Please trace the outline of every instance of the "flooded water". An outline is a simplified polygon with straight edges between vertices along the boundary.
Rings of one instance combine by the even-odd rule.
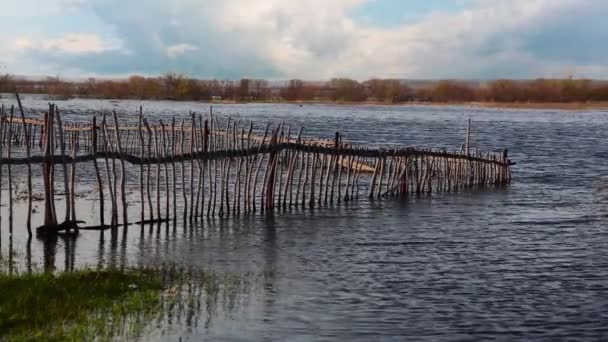
[[[428,197],[370,202],[366,199],[334,207],[204,221],[194,226],[165,229],[131,229],[125,237],[120,230],[117,238],[95,232],[84,232],[75,240],[59,239],[53,244],[35,239],[28,245],[22,212],[25,204],[17,201],[13,240],[7,238],[6,183],[2,193],[2,253],[13,248],[16,262],[25,263],[31,251],[31,263],[38,267],[62,269],[89,266],[173,264],[231,274],[245,275],[248,280],[232,295],[226,295],[223,306],[207,306],[196,320],[178,320],[152,326],[146,339],[171,340],[292,340],[412,340],[535,339],[600,340],[608,338],[608,222],[608,144],[608,114],[600,111],[505,110],[462,107],[291,105],[244,104],[214,106],[213,113],[264,125],[267,120],[305,127],[308,136],[331,138],[339,130],[348,141],[386,146],[391,144],[457,148],[464,142],[467,117],[473,119],[472,146],[497,152],[506,147],[515,163],[513,184],[505,189],[435,195]],[[167,120],[173,115],[188,118],[188,111],[208,112],[208,103],[71,100],[56,102],[68,119],[87,121],[92,113],[115,109],[122,118],[134,118],[141,103],[149,117]],[[79,216],[98,208],[95,194],[84,189],[77,204]],[[45,99],[25,97],[25,105],[42,111],[46,106]],[[8,106],[13,99],[1,99]]]

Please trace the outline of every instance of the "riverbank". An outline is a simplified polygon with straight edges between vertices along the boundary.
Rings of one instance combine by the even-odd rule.
[[[430,102],[416,101],[396,103],[373,101],[362,101],[358,102],[348,101],[295,101],[293,102],[259,102],[262,103],[283,103],[300,105],[315,104],[329,104],[355,106],[359,105],[364,106],[376,106],[380,105],[387,106],[464,106],[490,108],[503,109],[533,109],[544,110],[548,109],[563,110],[571,110],[608,109],[608,101],[586,102]],[[231,101],[218,101],[210,103],[219,103],[234,104],[239,102]]]
[[[534,102],[522,103],[516,102],[508,103],[486,102],[476,103],[474,102],[468,104],[472,106],[478,106],[486,108],[495,108],[518,109],[545,109],[568,110],[576,111],[578,110],[601,109],[608,109],[608,101],[598,101],[596,102],[568,102],[564,103],[548,102]]]
[[[251,103],[260,104],[290,104],[303,106],[306,105],[334,105],[357,106],[457,106],[490,108],[501,109],[529,109],[546,110],[550,109],[559,110],[568,110],[573,111],[595,109],[608,109],[608,101],[578,102],[436,102],[420,101],[400,102],[396,103],[379,101],[254,101],[242,102],[230,100],[217,100],[208,102],[210,104],[247,104]]]
[[[372,100],[358,101],[306,100],[291,101],[275,100],[246,101],[226,100],[196,101],[188,100],[126,98],[122,99],[110,98],[88,97],[59,97],[51,95],[41,94],[22,94],[25,96],[41,96],[48,101],[64,101],[84,99],[106,100],[110,102],[119,102],[125,100],[135,100],[148,101],[152,100],[161,101],[188,102],[197,102],[211,105],[218,104],[291,104],[300,106],[311,105],[335,105],[358,106],[462,106],[503,109],[509,109],[568,110],[573,111],[595,109],[608,109],[608,101],[565,102],[510,102],[450,101],[446,102],[430,101],[389,102],[385,101],[376,101]],[[0,99],[14,99],[14,94],[6,93],[0,93]]]

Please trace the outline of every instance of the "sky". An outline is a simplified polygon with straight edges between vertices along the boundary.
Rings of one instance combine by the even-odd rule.
[[[118,77],[133,74],[156,76],[170,71],[187,74],[192,77],[230,79],[248,78],[321,80],[336,77],[348,77],[361,80],[372,78],[442,79],[447,78],[474,79],[558,77],[608,78],[608,1],[604,0],[171,0],[3,0],[0,6],[0,72],[23,75],[74,77]]]

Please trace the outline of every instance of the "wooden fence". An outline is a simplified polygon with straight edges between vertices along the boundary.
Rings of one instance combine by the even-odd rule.
[[[304,139],[302,128],[296,133],[283,124],[267,124],[264,130],[256,132],[252,123],[244,127],[229,119],[221,127],[217,118],[191,114],[189,120],[150,123],[141,111],[136,124],[121,124],[115,112],[110,116],[92,117],[88,123],[63,123],[59,111],[52,103],[42,119],[26,117],[19,101],[19,114],[2,112],[0,123],[0,179],[8,178],[9,209],[11,224],[13,219],[13,167],[24,164],[27,168],[28,208],[26,224],[31,235],[32,195],[32,167],[41,167],[44,198],[44,224],[38,232],[78,231],[79,223],[74,202],[79,169],[94,167],[95,181],[90,187],[98,192],[100,223],[88,229],[105,229],[137,224],[182,220],[192,222],[207,217],[224,217],[259,212],[266,212],[296,207],[309,208],[356,200],[362,197],[373,199],[416,195],[504,185],[511,181],[510,161],[506,150],[498,154],[462,151],[435,150],[412,148],[375,149],[345,144],[338,132],[332,140]],[[62,184],[66,212],[62,220],[56,209],[57,188]],[[138,211],[139,219],[130,219],[129,211]],[[136,197],[128,199],[127,191],[138,193]]]

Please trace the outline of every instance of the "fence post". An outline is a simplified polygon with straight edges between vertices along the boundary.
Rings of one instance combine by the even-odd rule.
[[[43,165],[43,178],[45,197],[45,211],[44,226],[56,226],[57,222],[55,214],[52,190],[52,153],[53,147],[52,145],[53,141],[52,137],[54,130],[53,126],[54,120],[54,105],[50,104],[48,113],[45,113],[44,132],[44,151],[45,159]]]

